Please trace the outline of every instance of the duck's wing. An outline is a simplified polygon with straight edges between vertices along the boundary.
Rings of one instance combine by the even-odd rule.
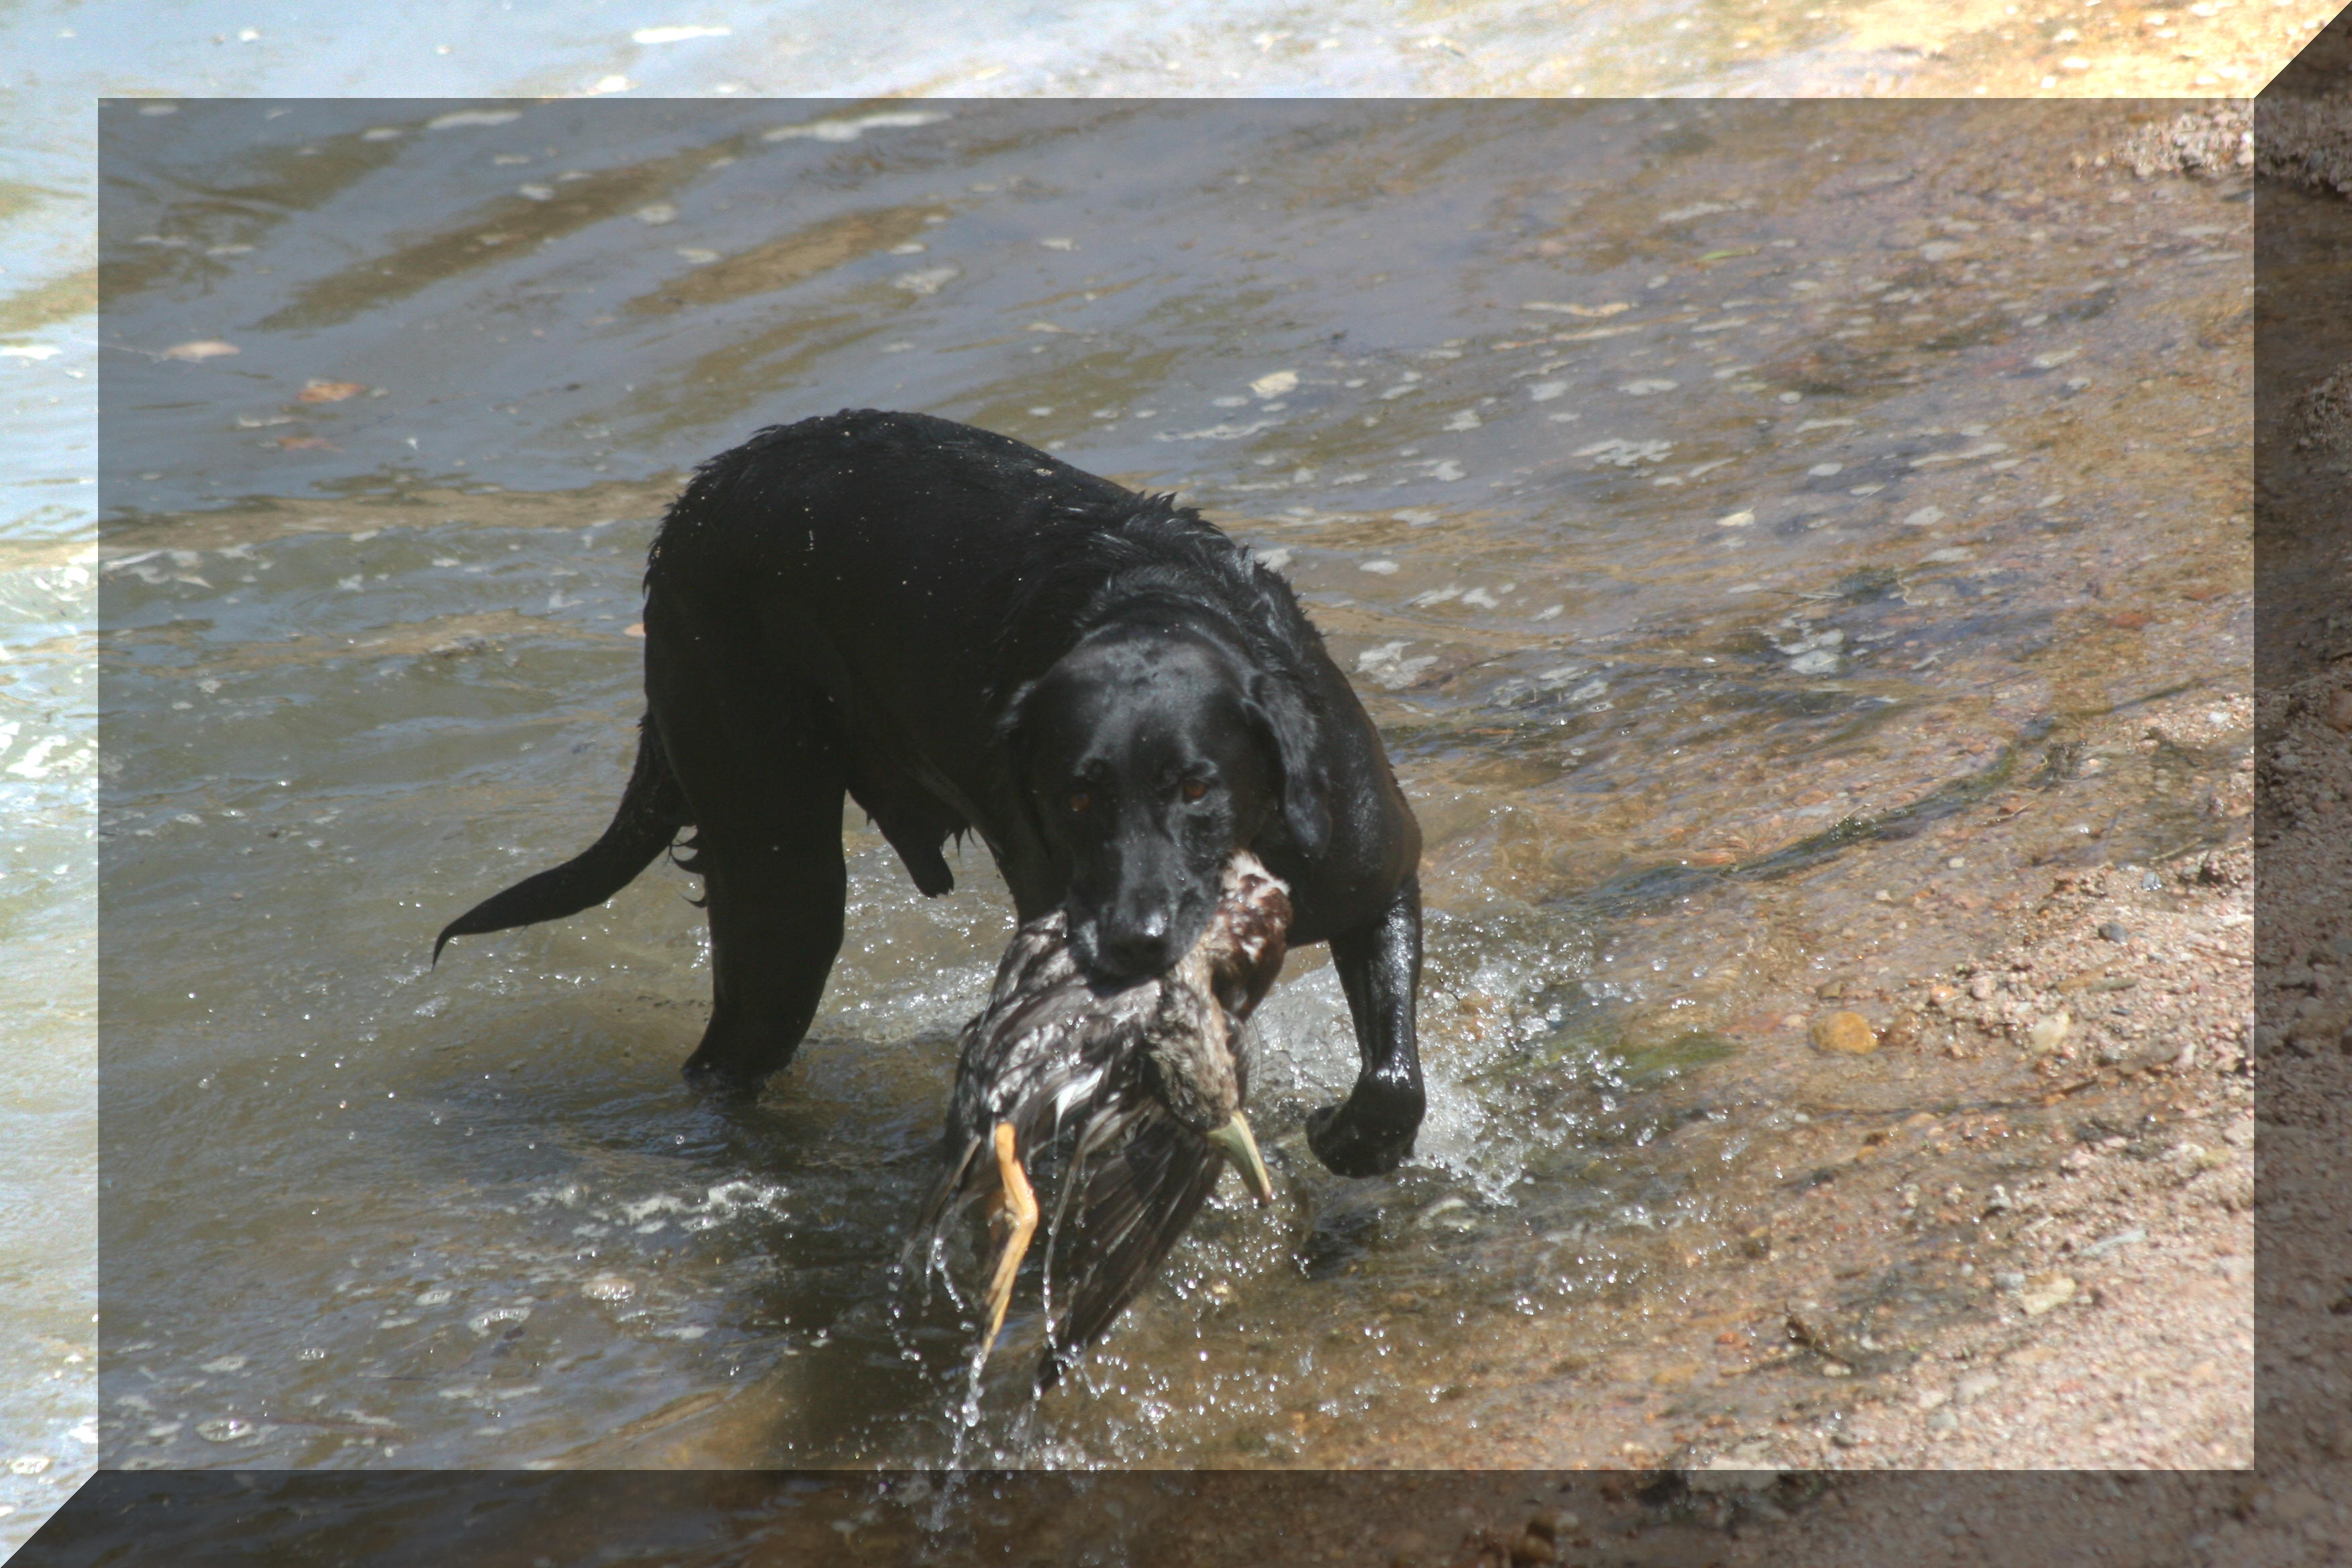
[[[1132,1037],[1157,1005],[1161,986],[1151,980],[1107,995],[1096,993],[1069,957],[1065,944],[1025,965],[1017,984],[1004,989],[962,1034],[950,1116],[950,1158],[969,1139],[985,1139],[998,1121],[1015,1121],[1024,1153],[1097,1101],[1106,1086],[1101,1068],[1122,1056],[1122,1043]]]
[[[1079,1163],[1066,1180],[1082,1185],[1067,1202],[1069,1218],[1049,1259],[1057,1307],[1037,1376],[1039,1389],[1048,1388],[1109,1325],[1152,1274],[1202,1206],[1223,1172],[1223,1157],[1205,1139],[1185,1128],[1149,1096],[1123,1111],[1131,1126],[1114,1146]]]
[[[1160,986],[1150,983],[1105,996],[1093,993],[1053,933],[1038,940],[1034,924],[1019,933],[1002,967],[992,1004],[963,1030],[939,1181],[925,1203],[909,1247],[935,1247],[950,1228],[961,1223],[969,1202],[993,1188],[996,1165],[985,1153],[999,1124],[1011,1122],[1024,1164],[1057,1140],[1065,1128],[1100,1126],[1107,1109],[1135,1099],[1133,1051],[1129,1047],[1159,997]]]
[[[970,1184],[983,1143],[977,1137],[949,1144],[948,1162],[943,1175],[926,1200],[911,1238],[927,1244],[945,1227],[950,1207]]]

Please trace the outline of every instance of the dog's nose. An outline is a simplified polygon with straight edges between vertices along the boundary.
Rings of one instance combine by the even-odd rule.
[[[1139,976],[1161,973],[1171,966],[1175,956],[1167,913],[1154,910],[1130,922],[1108,923],[1102,934],[1101,953],[1110,966],[1121,974]]]

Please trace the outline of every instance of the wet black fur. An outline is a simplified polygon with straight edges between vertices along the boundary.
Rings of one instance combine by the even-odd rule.
[[[636,765],[611,826],[581,857],[499,893],[451,923],[436,942],[560,917],[610,898],[689,827],[712,930],[715,1005],[688,1075],[748,1089],[787,1063],[807,1028],[843,935],[842,795],[865,809],[927,895],[952,887],[946,841],[976,832],[1000,865],[1024,922],[1058,905],[1069,910],[1074,952],[1105,983],[1163,970],[1196,939],[1215,906],[1221,868],[1234,847],[1251,847],[1293,891],[1292,946],[1328,941],[1355,1024],[1363,1066],[1349,1099],[1310,1121],[1311,1146],[1331,1169],[1351,1175],[1391,1170],[1410,1152],[1423,1105],[1413,1031],[1421,955],[1417,828],[1369,719],[1283,581],[1189,509],[1127,490],[1007,437],[920,415],[853,411],[768,429],[702,466],[663,522],[646,571],[646,711]]]

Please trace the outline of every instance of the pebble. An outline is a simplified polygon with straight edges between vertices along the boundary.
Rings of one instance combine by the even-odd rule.
[[[1685,1472],[1685,1481],[1693,1491],[1717,1494],[1738,1491],[1759,1492],[1769,1489],[1779,1480],[1779,1472],[1767,1462],[1759,1452],[1746,1448],[1714,1458],[1702,1468]]]
[[[2108,921],[2101,924],[2097,929],[2097,934],[2103,939],[2111,942],[2121,943],[2129,942],[2131,932],[2119,922]]]
[[[1513,1564],[1538,1564],[1555,1563],[1559,1557],[1557,1548],[1550,1540],[1530,1531],[1522,1532],[1510,1545],[1509,1553]]]
[[[2062,1010],[2034,1023],[2027,1031],[2026,1041],[2030,1055],[2046,1055],[2057,1049],[2066,1037],[2072,1026],[2072,1018],[2066,1011]]]
[[[1874,1051],[1878,1043],[1877,1036],[1867,1021],[1856,1013],[1841,1010],[1814,1018],[1811,1026],[1811,1037],[1816,1048],[1828,1052],[1861,1055]]]
[[[2070,1277],[2055,1274],[2038,1278],[2018,1292],[2020,1305],[2028,1316],[2038,1316],[2074,1300],[2077,1294],[2076,1282]]]
[[[2339,689],[2332,695],[2326,718],[2326,724],[2339,731],[2352,731],[2352,689]]]
[[[2148,1237],[2145,1227],[2135,1226],[2112,1235],[2081,1248],[2078,1256],[2087,1258],[2095,1258],[2123,1247],[2145,1242]]]
[[[1928,1415],[1926,1425],[1931,1433],[1948,1433],[1956,1429],[1958,1425],[1958,1417],[1951,1408],[1937,1408]]]
[[[1971,1403],[1994,1391],[1999,1383],[1998,1377],[1990,1373],[1979,1372],[1966,1374],[1959,1378],[1955,1387],[1954,1395],[1957,1402],[1963,1404]]]

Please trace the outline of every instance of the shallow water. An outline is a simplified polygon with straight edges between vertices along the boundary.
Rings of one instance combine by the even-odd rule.
[[[2192,790],[2243,741],[2248,205],[2235,185],[2109,183],[2072,166],[2130,123],[2112,107],[579,103],[230,104],[106,110],[101,955],[106,1455],[122,1465],[1577,1463],[1607,1460],[1691,1333],[1768,1288],[1742,1216],[1815,1163],[1835,1119],[1981,1099],[1984,1066],[1816,1057],[1782,1017],[1792,992],[1873,983],[1972,951],[2020,864],[2136,863],[2225,836]],[[631,752],[643,551],[682,469],[763,425],[856,405],[917,408],[1001,429],[1139,488],[1176,489],[1287,574],[1380,722],[1428,838],[1423,1050],[1433,1103],[1415,1163],[1389,1181],[1340,1183],[1305,1154],[1300,1124],[1353,1078],[1344,1006],[1319,952],[1300,953],[1261,1016],[1252,1107],[1281,1192],[1262,1212],[1229,1185],[1075,1384],[1028,1413],[1003,1392],[959,1447],[954,1315],[893,1293],[898,1248],[933,1173],[957,1027],[978,1005],[1011,915],[976,846],[949,898],[925,901],[853,814],[849,940],[809,1044],[749,1111],[702,1103],[676,1079],[708,999],[695,880],[659,868],[593,915],[426,952],[447,918],[602,828]],[[2211,690],[2213,746],[2076,768],[2067,728],[2121,701]],[[1890,1326],[1968,1310],[1957,1276],[1921,1260],[1873,1263]],[[1482,1437],[1539,1384],[1562,1428]]]

